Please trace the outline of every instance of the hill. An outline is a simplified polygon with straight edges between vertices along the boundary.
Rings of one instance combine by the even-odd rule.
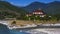
[[[40,8],[46,13],[49,15],[51,15],[60,14],[60,2],[59,1],[55,1],[47,4],[39,2],[34,2],[23,8],[29,12],[31,12],[36,9]]]
[[[60,2],[58,1],[54,1],[56,2],[49,3],[45,9],[48,14],[53,14],[51,15],[60,14]]]
[[[12,17],[15,18],[19,16],[20,17],[22,16],[20,15],[25,15],[26,11],[23,9],[19,7],[13,5],[8,2],[4,1],[0,1],[0,16],[6,17],[10,18],[8,17]]]
[[[23,8],[28,11],[32,11],[36,9],[41,8],[41,9],[45,8],[46,4],[38,2],[34,2],[28,5],[29,6],[23,7]]]

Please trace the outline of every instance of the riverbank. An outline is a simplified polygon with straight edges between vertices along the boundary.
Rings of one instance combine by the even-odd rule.
[[[32,28],[35,28],[35,27],[38,28],[37,26],[39,26],[39,27],[45,27],[45,26],[48,26],[49,27],[49,26],[60,26],[60,23],[55,23],[54,25],[53,23],[50,22],[50,23],[46,23],[44,22],[44,23],[42,23],[43,21],[26,21],[26,20],[15,20],[16,21],[16,24],[12,24],[12,23],[14,20],[3,20],[3,21],[1,20],[0,23],[5,24],[6,25],[7,24],[8,27],[11,29],[17,29],[17,28],[22,28],[23,29],[23,28],[31,28],[32,27]],[[42,24],[41,24],[42,23]]]
[[[17,26],[23,26],[29,24],[31,25],[32,24],[38,25],[43,24],[53,24],[60,23],[60,21],[51,21],[53,20],[49,21],[44,21],[38,20],[34,21],[24,20],[8,20],[11,25],[13,21],[15,21]]]

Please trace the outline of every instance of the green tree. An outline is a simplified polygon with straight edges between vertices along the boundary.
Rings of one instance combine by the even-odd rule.
[[[12,24],[16,24],[16,21],[13,21]]]

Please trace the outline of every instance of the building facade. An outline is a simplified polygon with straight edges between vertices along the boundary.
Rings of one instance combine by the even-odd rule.
[[[36,10],[35,9],[32,13],[28,13],[27,16],[30,16],[35,15],[37,17],[38,16],[42,17],[46,16],[46,14],[43,10],[39,9]]]

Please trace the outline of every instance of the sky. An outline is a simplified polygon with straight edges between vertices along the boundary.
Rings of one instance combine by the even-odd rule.
[[[33,2],[37,1],[40,2],[45,3],[49,3],[55,1],[60,1],[60,0],[4,0],[7,1],[14,5],[19,6],[26,6]]]

